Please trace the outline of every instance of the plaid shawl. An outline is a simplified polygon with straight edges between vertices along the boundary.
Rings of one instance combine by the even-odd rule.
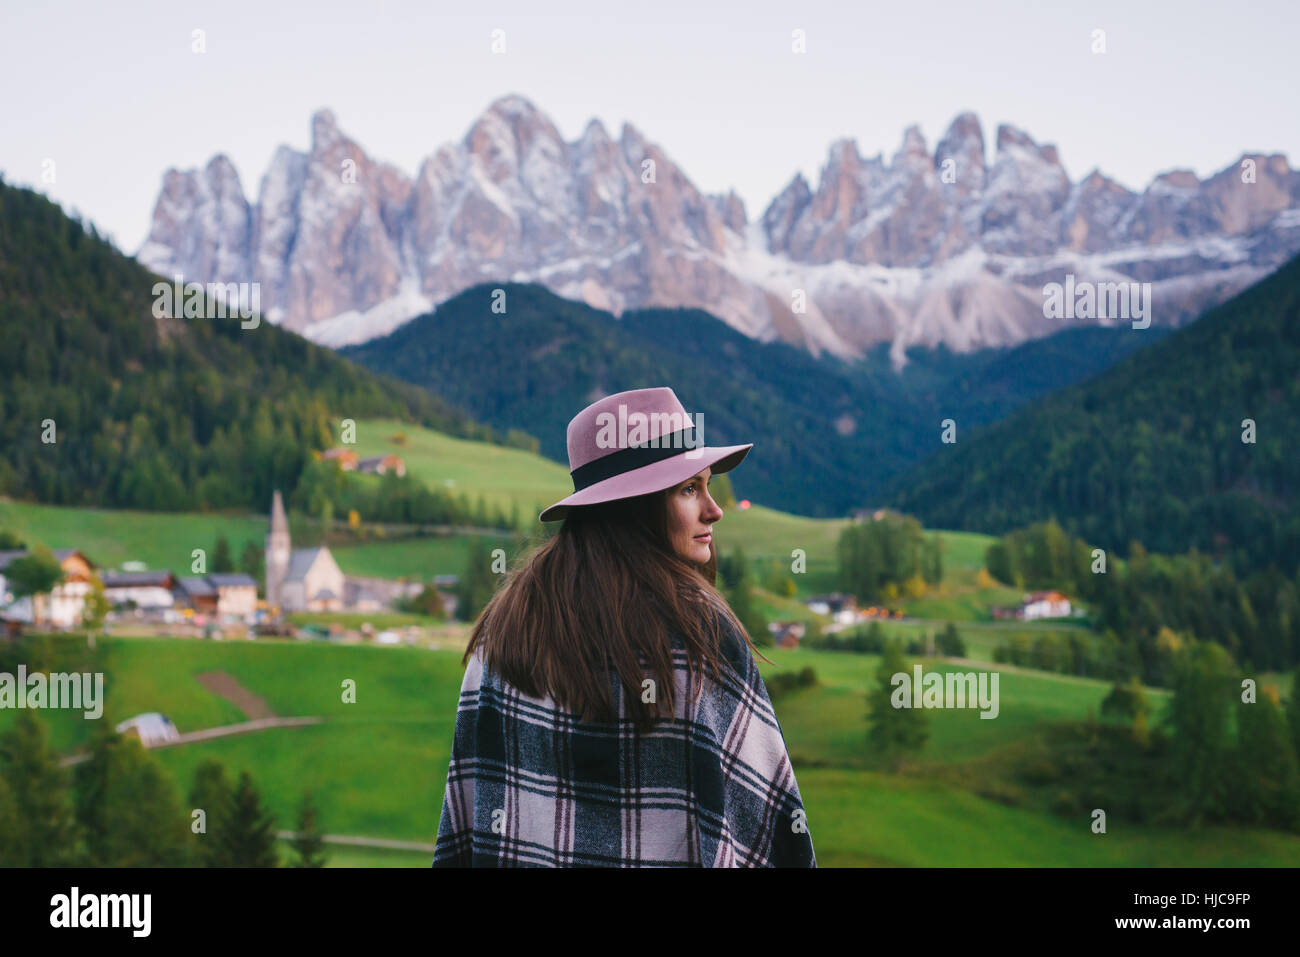
[[[802,803],[781,730],[763,680],[743,639],[732,634],[723,646],[723,682],[715,682],[707,672],[698,701],[689,701],[687,659],[679,636],[673,635],[675,715],[659,719],[648,734],[639,734],[628,717],[622,686],[613,670],[609,671],[620,718],[617,723],[583,722],[548,698],[527,697],[501,680],[476,653],[468,663],[462,685],[433,866],[499,866],[816,867],[816,861]]]

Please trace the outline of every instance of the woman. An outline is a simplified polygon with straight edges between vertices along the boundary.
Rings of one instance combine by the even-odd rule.
[[[510,572],[471,631],[433,866],[816,866],[808,825],[781,731],[742,626],[714,587],[717,555],[711,528],[724,514],[706,490],[709,479],[738,465],[752,446],[703,447],[702,438],[670,388],[618,392],[583,409],[567,426],[568,456],[575,492],[541,512],[542,522],[564,519],[559,531]]]

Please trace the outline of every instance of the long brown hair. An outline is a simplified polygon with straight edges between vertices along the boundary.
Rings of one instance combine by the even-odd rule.
[[[711,541],[709,561],[701,564],[678,557],[668,537],[668,491],[571,509],[557,533],[520,556],[474,625],[463,663],[480,647],[486,663],[511,685],[532,698],[551,697],[557,704],[589,721],[615,722],[618,717],[609,681],[609,669],[617,672],[632,721],[643,732],[663,713],[673,715],[675,690],[670,629],[683,639],[689,667],[692,700],[699,697],[705,665],[716,680],[720,674],[719,656],[726,629],[743,636],[750,649],[766,662],[716,586],[717,554]],[[648,705],[641,700],[645,677],[654,678],[657,702]]]

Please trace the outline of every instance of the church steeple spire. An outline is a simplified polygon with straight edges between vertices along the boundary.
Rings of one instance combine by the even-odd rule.
[[[281,532],[288,537],[289,530],[280,490],[276,489],[273,494],[270,531],[271,536]]]
[[[283,584],[287,574],[290,561],[291,545],[288,523],[280,491],[275,489],[273,495],[269,532],[266,539],[265,554],[266,584],[266,597],[268,606],[274,614],[283,609]]]

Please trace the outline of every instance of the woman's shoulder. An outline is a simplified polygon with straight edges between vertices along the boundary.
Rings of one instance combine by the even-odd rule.
[[[748,644],[743,633],[739,630],[733,617],[719,608],[712,608],[705,613],[711,620],[705,623],[716,629],[719,641],[718,646],[719,656],[742,678],[748,675],[753,662]],[[685,641],[678,627],[670,625],[669,630],[670,638],[674,649],[685,650]]]

